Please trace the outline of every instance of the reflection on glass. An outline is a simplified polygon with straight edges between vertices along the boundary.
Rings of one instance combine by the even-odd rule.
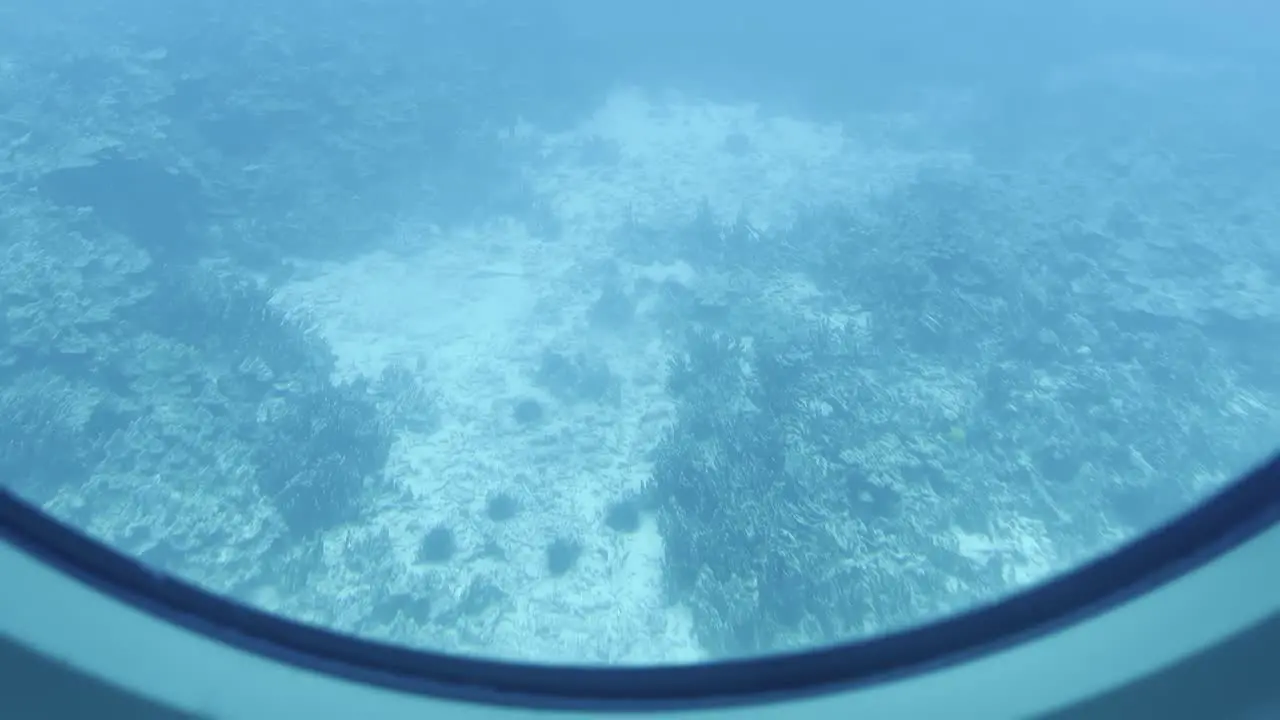
[[[428,12],[406,6],[307,13],[255,4],[204,17],[90,17],[25,6],[0,23],[0,243],[0,472],[7,484],[54,515],[149,563],[210,589],[295,619],[422,649],[548,663],[679,663],[797,649],[873,636],[984,602],[1079,563],[1177,515],[1273,448],[1279,404],[1280,163],[1274,57],[1194,34],[1197,18],[1173,18],[1138,36],[1120,16],[1111,35],[1083,35],[1084,19],[1028,20],[1018,40],[993,41],[989,16],[947,23],[948,43],[920,44],[909,19],[841,23],[909,50],[895,61],[833,35],[832,23],[776,17],[717,46],[695,16],[687,32],[669,32],[651,19],[552,15],[533,10]]]

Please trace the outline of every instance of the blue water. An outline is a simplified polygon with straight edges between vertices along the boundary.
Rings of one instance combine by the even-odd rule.
[[[1111,549],[1184,512],[1274,449],[1280,424],[1280,49],[1280,13],[1265,2],[646,2],[119,2],[58,1],[0,7],[0,479],[59,519],[157,567],[227,596],[306,622],[415,647],[539,662],[671,663],[790,650],[874,636],[998,598]]]

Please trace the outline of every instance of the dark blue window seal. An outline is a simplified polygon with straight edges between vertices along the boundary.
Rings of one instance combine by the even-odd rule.
[[[244,650],[346,679],[435,697],[490,704],[536,708],[587,709],[604,712],[754,705],[850,689],[933,670],[1018,644],[1109,609],[1207,563],[1280,521],[1280,459],[1279,455],[1177,519],[1108,554],[1045,583],[995,603],[901,633],[799,654],[687,666],[647,668],[545,667],[450,656],[377,643],[295,623],[209,593],[124,556],[49,517],[7,491],[0,489],[0,538],[104,593],[170,622]]]

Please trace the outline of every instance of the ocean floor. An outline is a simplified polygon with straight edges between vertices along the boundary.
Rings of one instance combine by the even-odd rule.
[[[657,224],[689,216],[704,203],[725,220],[745,211],[757,227],[783,221],[802,202],[857,199],[893,186],[938,157],[894,152],[874,136],[884,117],[858,129],[764,116],[754,107],[660,100],[632,90],[619,92],[572,133],[547,134],[527,125],[510,129],[508,137],[540,147],[545,161],[529,178],[555,219],[556,236],[545,237],[509,217],[446,233],[408,208],[391,245],[409,251],[377,252],[352,262],[299,267],[299,277],[276,298],[283,307],[308,313],[338,354],[342,375],[375,377],[390,363],[413,369],[439,396],[442,427],[429,434],[401,433],[389,471],[411,498],[384,509],[375,522],[387,529],[406,573],[417,572],[416,545],[426,530],[442,522],[456,531],[460,553],[447,567],[432,569],[460,589],[480,576],[510,597],[506,610],[479,633],[420,640],[439,649],[545,662],[612,663],[689,662],[702,658],[687,613],[662,601],[662,540],[651,520],[633,535],[614,532],[603,521],[608,504],[642,488],[649,473],[648,454],[673,419],[674,407],[663,389],[668,350],[660,328],[643,316],[624,330],[601,329],[587,318],[602,285],[601,267],[611,266],[624,283],[642,278],[698,286],[698,273],[683,263],[639,267],[617,260],[612,234],[629,217]],[[544,350],[571,354],[581,349],[606,360],[619,388],[611,402],[566,403],[550,398],[532,381]],[[577,537],[584,549],[576,568],[560,578],[548,576],[545,551],[555,537]],[[497,526],[483,516],[487,496],[500,491],[515,493],[524,512]],[[542,400],[548,416],[534,428],[515,421],[512,409],[524,397]],[[981,555],[1028,542],[1016,539],[969,538],[966,545]],[[494,543],[503,550],[501,563],[480,552]],[[608,147],[604,160],[581,148]]]

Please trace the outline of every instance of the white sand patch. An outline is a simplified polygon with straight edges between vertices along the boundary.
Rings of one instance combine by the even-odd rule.
[[[720,105],[700,102],[660,101],[635,89],[616,92],[591,117],[571,132],[542,136],[542,152],[549,157],[593,142],[611,144],[617,149],[616,162],[598,165],[566,164],[535,177],[535,185],[551,198],[558,215],[584,227],[610,227],[629,215],[643,221],[667,221],[689,215],[705,202],[721,220],[731,220],[742,214],[760,229],[785,221],[802,204],[832,202],[856,203],[913,176],[923,163],[967,163],[966,156],[928,156],[897,150],[886,144],[881,122],[860,129],[768,115],[755,105]]]
[[[1027,586],[1047,577],[1056,567],[1052,546],[1041,523],[1022,517],[1007,517],[987,534],[967,533],[957,528],[953,530],[959,554],[978,564],[998,563],[1007,589],[1013,590]]]
[[[662,542],[651,519],[635,534],[621,535],[604,527],[607,504],[641,488],[651,472],[647,456],[671,420],[673,407],[662,386],[667,352],[657,328],[641,323],[623,333],[604,335],[588,331],[585,315],[602,282],[592,269],[611,257],[609,236],[632,212],[645,221],[669,221],[691,214],[705,200],[727,218],[748,207],[758,225],[781,220],[801,201],[856,199],[907,176],[926,159],[859,145],[840,126],[819,126],[788,118],[765,118],[753,107],[654,103],[638,92],[615,95],[577,130],[552,136],[524,126],[510,134],[540,144],[549,159],[565,148],[605,139],[619,148],[615,164],[562,162],[530,171],[536,187],[560,220],[557,238],[534,237],[523,225],[505,218],[447,233],[426,243],[396,245],[426,248],[411,256],[375,253],[353,262],[314,267],[277,296],[283,307],[307,310],[340,357],[340,375],[376,376],[389,362],[418,369],[439,394],[444,427],[426,437],[404,433],[394,451],[389,474],[412,491],[412,502],[387,509],[377,521],[389,529],[408,573],[425,572],[415,561],[416,546],[426,529],[443,522],[456,532],[461,552],[443,571],[450,587],[465,588],[478,577],[502,589],[508,598],[501,616],[477,637],[423,638],[422,643],[449,650],[549,662],[688,662],[701,658],[686,613],[663,602],[661,575]],[[585,348],[606,358],[621,387],[618,403],[564,404],[543,397],[529,380],[544,348],[570,352]],[[548,577],[544,550],[558,535],[580,538],[584,550],[577,567],[561,578]],[[517,493],[524,512],[499,526],[483,517],[486,498],[497,490]],[[549,417],[538,427],[521,426],[511,415],[515,400],[529,396],[545,399]],[[692,269],[680,265],[628,269],[631,277],[658,273],[696,284]],[[502,562],[474,558],[490,542],[503,549]],[[795,277],[778,286],[793,294],[811,290]],[[430,217],[405,226],[428,228]]]
[[[392,361],[416,368],[439,393],[444,427],[426,437],[404,434],[394,451],[390,474],[413,491],[413,505],[388,510],[380,520],[390,529],[407,567],[414,567],[417,544],[425,530],[442,522],[456,531],[462,559],[493,541],[503,550],[505,562],[461,562],[444,570],[450,587],[466,588],[478,575],[505,591],[513,604],[475,652],[544,661],[581,662],[670,662],[696,659],[685,632],[670,638],[667,630],[688,625],[663,607],[660,582],[661,544],[651,523],[634,535],[617,535],[602,525],[608,503],[640,489],[650,469],[645,458],[670,410],[654,367],[665,360],[660,347],[644,342],[608,357],[623,387],[618,407],[556,404],[529,383],[543,348],[572,350],[582,342],[576,291],[591,279],[576,276],[571,245],[540,242],[517,224],[505,221],[467,231],[409,259],[376,253],[355,262],[312,268],[312,277],[283,289],[277,300],[288,307],[306,307],[340,355],[340,374],[373,376]],[[548,577],[545,548],[561,535],[580,539],[585,549],[577,568],[562,578]],[[499,491],[515,492],[524,512],[505,525],[495,526],[483,518],[486,498]],[[545,400],[549,418],[534,429],[516,423],[510,410],[517,399],[532,396]]]

